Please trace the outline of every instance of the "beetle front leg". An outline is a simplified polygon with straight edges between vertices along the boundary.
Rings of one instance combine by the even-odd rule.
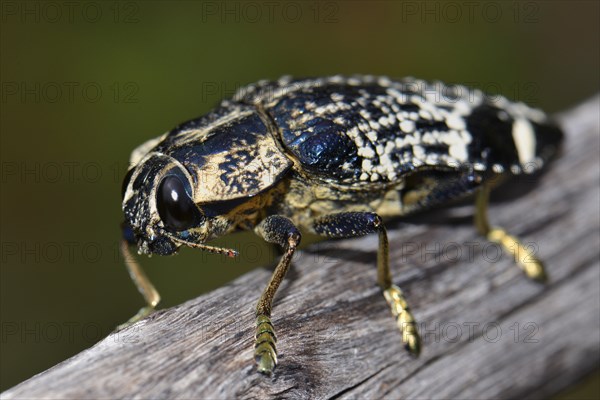
[[[271,314],[273,298],[289,267],[293,255],[302,238],[300,232],[288,218],[276,215],[267,217],[255,228],[255,232],[267,242],[280,245],[284,252],[267,286],[259,299],[256,310],[256,328],[254,356],[258,367],[258,371],[270,375],[277,364],[276,337],[274,328],[270,318]]]
[[[144,318],[154,311],[160,300],[160,295],[133,256],[129,250],[130,243],[125,239],[123,239],[120,244],[120,249],[124,259],[127,269],[132,280],[142,295],[146,303],[146,305],[139,310],[137,314],[132,317],[126,322],[118,326],[116,329],[119,330],[123,329]]]
[[[378,268],[378,283],[382,290],[385,298],[397,320],[397,324],[402,334],[402,341],[407,350],[415,355],[419,355],[421,345],[416,323],[401,289],[393,284],[389,264],[389,247],[386,230],[380,216],[371,212],[343,212],[324,216],[314,220],[313,229],[318,234],[330,238],[346,238],[363,236],[372,233],[378,233],[379,241],[377,262]]]
[[[547,281],[547,276],[543,263],[529,252],[519,239],[509,234],[502,228],[490,226],[487,216],[487,209],[489,201],[489,195],[490,189],[488,185],[484,185],[478,191],[476,195],[476,208],[474,221],[479,233],[492,242],[499,244],[511,254],[512,254],[518,265],[530,279],[540,282]]]

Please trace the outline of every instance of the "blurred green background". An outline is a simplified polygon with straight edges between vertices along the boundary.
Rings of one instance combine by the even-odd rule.
[[[117,253],[121,219],[120,188],[130,152],[136,145],[208,110],[243,84],[288,74],[299,76],[363,73],[421,77],[471,85],[536,105],[550,112],[565,109],[599,90],[599,7],[596,1],[457,2],[375,1],[276,2],[162,1],[33,2],[1,1],[1,222],[1,330],[0,390],[4,390],[96,343],[143,304]],[[173,306],[219,286],[252,269],[270,263],[274,252],[251,234],[223,238],[220,243],[240,249],[244,255],[235,261],[186,249],[178,256],[145,258],[141,261],[163,296],[163,307]]]

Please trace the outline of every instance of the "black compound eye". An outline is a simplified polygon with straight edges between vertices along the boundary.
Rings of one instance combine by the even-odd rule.
[[[158,189],[157,196],[157,207],[159,215],[166,227],[176,231],[184,231],[200,223],[200,214],[198,209],[185,190],[183,183],[177,176],[167,176],[162,181]]]

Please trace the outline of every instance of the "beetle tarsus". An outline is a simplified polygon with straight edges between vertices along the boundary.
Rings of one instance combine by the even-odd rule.
[[[255,349],[254,352],[255,360],[257,364],[258,371],[268,375],[272,374],[277,364],[276,336],[274,328],[269,317],[265,315],[258,315],[256,321]]]
[[[513,256],[518,266],[521,268],[528,278],[541,283],[546,282],[548,278],[542,262],[533,255],[531,250],[529,250],[515,237],[509,234],[503,228],[492,228],[486,235],[488,239],[492,242],[500,244],[505,249]]]
[[[401,290],[396,285],[392,285],[383,291],[384,296],[391,309],[393,315],[396,317],[397,323],[402,335],[402,341],[406,349],[412,354],[416,356],[420,355],[421,344],[421,340],[417,330],[416,322],[411,312],[407,302]]]
[[[512,255],[517,265],[525,274],[528,278],[541,283],[548,281],[548,276],[543,264],[538,258],[534,256],[530,250],[517,238],[509,234],[502,228],[490,226],[487,217],[487,209],[489,201],[489,185],[485,185],[477,191],[476,201],[475,224],[479,232],[489,240],[502,246],[508,253]]]

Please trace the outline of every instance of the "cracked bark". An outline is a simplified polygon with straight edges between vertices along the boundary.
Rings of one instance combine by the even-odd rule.
[[[596,369],[599,362],[600,291],[599,287],[600,227],[598,204],[600,200],[599,125],[600,96],[558,116],[567,134],[563,152],[541,176],[510,182],[491,199],[490,220],[534,246],[538,255],[545,261],[551,279],[545,286],[528,281],[507,255],[499,257],[474,230],[467,205],[388,223],[394,280],[404,291],[419,323],[424,343],[422,355],[415,360],[402,348],[399,331],[376,284],[376,235],[358,239],[319,243],[300,252],[275,299],[273,318],[279,340],[280,364],[271,378],[256,373],[252,353],[254,326],[254,305],[271,274],[271,269],[260,269],[243,276],[228,285],[173,308],[162,310],[128,329],[113,334],[91,348],[1,394],[3,398],[238,398],[382,398],[501,398],[546,397],[564,389]]]

